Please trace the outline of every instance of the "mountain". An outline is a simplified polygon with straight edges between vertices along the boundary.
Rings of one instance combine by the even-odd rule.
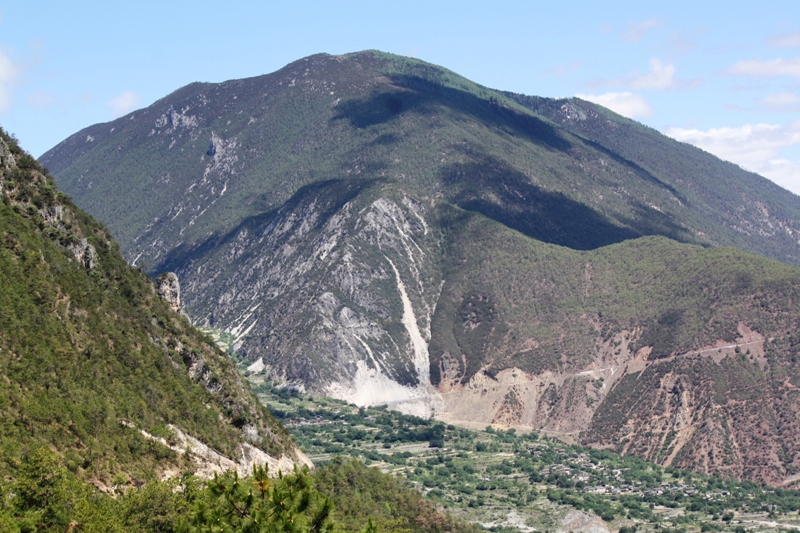
[[[109,231],[71,203],[32,157],[21,150],[15,139],[0,131],[0,329],[0,473],[11,476],[37,448],[48,448],[58,453],[69,469],[98,486],[111,486],[114,477],[121,474],[137,479],[171,476],[187,471],[205,474],[232,468],[248,473],[253,462],[270,464],[274,469],[291,469],[294,462],[307,462],[285,430],[253,396],[230,361],[178,311],[177,286],[171,292],[169,275],[162,280],[160,291],[172,300],[162,297],[146,274],[127,265]]]
[[[377,178],[391,180],[493,218],[539,240],[579,249],[591,249],[641,235],[663,235],[690,243],[728,245],[793,264],[800,264],[800,199],[763,178],[585,102],[532,99],[489,90],[444,69],[416,60],[371,51],[341,56],[315,55],[291,64],[273,74],[217,84],[193,83],[146,108],[112,122],[83,129],[43,155],[40,161],[53,170],[65,191],[110,224],[129,260],[144,261],[155,271],[179,245],[180,256],[214,236],[225,235],[249,219],[277,210],[304,186],[332,179]]]
[[[151,273],[174,270],[181,280],[186,310],[195,323],[227,333],[239,362],[285,385],[338,397],[362,405],[386,403],[400,410],[466,424],[496,423],[537,428],[586,443],[632,453],[666,464],[773,483],[791,483],[800,464],[795,337],[798,321],[800,199],[762,178],[584,101],[543,99],[493,91],[433,65],[376,51],[339,56],[313,55],[270,75],[218,84],[191,84],[144,109],[107,124],[94,125],[68,138],[41,158],[79,205],[109,225],[128,259]]]

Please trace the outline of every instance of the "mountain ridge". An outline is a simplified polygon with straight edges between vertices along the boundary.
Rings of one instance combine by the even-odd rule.
[[[0,276],[4,288],[0,300],[0,363],[3,372],[0,414],[3,449],[0,466],[4,475],[15,472],[21,458],[41,445],[59,452],[72,470],[100,486],[109,486],[112,478],[121,473],[135,477],[168,476],[185,471],[210,474],[230,467],[249,473],[253,463],[270,463],[274,469],[290,469],[293,462],[305,460],[285,430],[255,399],[228,360],[169,303],[162,299],[145,273],[127,266],[107,230],[74,206],[32,157],[21,150],[15,139],[0,130],[0,232]]]
[[[781,222],[796,215],[795,208],[791,204],[797,202],[797,195],[782,188],[774,182],[729,162],[724,161],[715,169],[712,165],[719,161],[717,157],[694,146],[674,140],[647,126],[612,113],[599,105],[576,98],[568,99],[548,99],[505,92],[505,95],[526,107],[548,118],[609,151],[620,154],[656,175],[672,172],[685,175],[692,175],[693,181],[706,196],[726,191],[713,188],[714,180],[733,180],[736,189],[744,189],[744,195],[758,194],[765,189],[771,191],[771,198],[776,205],[778,228],[794,235],[791,230],[786,230]],[[731,199],[728,195],[724,218],[742,221],[737,212],[744,206],[730,207]],[[755,205],[765,218],[771,214],[764,205]],[[754,227],[744,224],[738,229],[744,233],[755,231]],[[757,252],[739,242],[733,244],[746,251]],[[669,157],[665,154],[671,151],[678,151],[677,155]],[[774,237],[774,231],[767,231],[763,236]],[[793,255],[791,260],[783,260],[792,264],[798,264]],[[761,251],[760,255],[777,258]]]
[[[198,165],[197,159],[188,164],[198,176],[201,172],[206,177],[216,172],[223,174],[229,170],[229,178],[248,181],[254,179],[246,175],[242,178],[242,172],[267,173],[271,180],[280,179],[282,184],[280,190],[269,185],[277,196],[267,197],[262,193],[264,207],[276,208],[303,184],[315,181],[313,173],[335,175],[343,172],[313,153],[316,146],[324,146],[315,130],[325,131],[332,137],[344,137],[347,132],[341,129],[342,122],[349,122],[356,130],[367,134],[374,154],[371,162],[361,165],[358,154],[343,154],[344,175],[359,175],[372,165],[372,173],[386,171],[386,161],[374,147],[395,145],[400,136],[395,132],[382,133],[376,130],[374,136],[368,136],[370,128],[380,129],[380,125],[387,122],[395,122],[407,115],[429,116],[429,135],[436,135],[436,116],[442,117],[442,106],[447,109],[445,102],[455,101],[457,112],[479,117],[484,121],[496,124],[508,142],[516,137],[528,138],[552,151],[571,149],[570,144],[578,141],[565,129],[555,128],[561,116],[555,116],[552,112],[539,115],[530,114],[528,108],[501,93],[473,84],[449,72],[425,63],[369,52],[363,52],[344,56],[315,55],[291,64],[275,73],[244,80],[235,80],[217,84],[192,84],[159,101],[148,109],[135,112],[123,119],[118,119],[110,124],[93,126],[71,137],[64,145],[60,145],[42,156],[43,162],[64,174],[58,155],[66,149],[66,145],[77,147],[81,150],[87,146],[94,146],[94,141],[86,141],[89,137],[101,139],[101,133],[106,136],[111,135],[116,128],[146,115],[154,120],[153,124],[162,126],[141,131],[152,137],[173,133],[170,143],[179,141],[186,135],[197,137],[192,142],[197,154],[211,154],[207,165]],[[634,205],[635,210],[621,221],[630,228],[624,236],[659,233],[685,240],[696,240],[695,231],[701,231],[713,238],[715,230],[708,228],[691,230],[684,228],[669,226],[669,204],[686,202],[686,192],[680,192],[663,177],[658,177],[636,165],[630,166],[630,159],[616,157],[628,168],[624,172],[633,172],[640,175],[642,180],[654,184],[657,188],[650,195],[656,194],[659,189],[667,193],[668,203],[655,206],[667,212],[660,222],[661,227],[630,227],[638,213],[644,210],[650,219],[657,218],[659,212],[646,205]],[[482,139],[480,143],[468,143],[458,150],[467,150],[462,156],[453,151],[460,143],[445,148],[457,160],[442,170],[444,181],[453,182],[459,174],[472,173],[472,169],[485,172],[502,162],[494,158],[486,158],[480,151],[486,149],[487,139]],[[311,105],[309,112],[294,113],[289,127],[282,125],[277,118],[271,118],[263,113],[274,111],[277,105],[297,106],[296,100],[287,99],[293,89],[298,89],[300,99]],[[604,149],[599,152],[588,146],[586,156],[580,151],[581,158],[591,157],[588,161],[578,163],[577,168],[582,173],[581,166],[588,168],[596,178],[598,170],[586,166],[593,157],[595,166],[598,159],[609,158],[609,149]],[[234,116],[239,116],[239,124],[218,121],[214,114],[219,113],[218,117],[237,106],[241,106],[242,90],[248,95],[249,106],[235,112]],[[239,90],[236,100],[231,96],[223,97],[221,101],[208,116],[193,114],[194,110],[200,111],[211,104],[211,96],[234,89]],[[253,197],[244,196],[244,190],[239,192],[231,185],[231,193],[239,194],[237,206],[250,210],[255,209],[254,214],[263,213],[263,207],[255,206]],[[566,195],[565,200],[575,198],[575,191],[559,190],[558,184],[551,181],[544,190],[540,188],[530,190],[535,195],[540,195],[548,190]],[[159,215],[159,219],[178,216],[177,223],[186,215],[183,211],[179,214],[180,206]],[[220,201],[225,201],[223,190],[227,191],[223,182],[205,192],[210,195],[221,194]],[[298,151],[309,152],[315,164],[312,166],[297,158]],[[264,161],[278,162],[280,175],[274,170],[264,171]],[[69,172],[71,178],[63,183],[69,188],[73,179],[80,181],[77,167]],[[428,165],[410,165],[418,172],[430,177],[432,170],[425,170]],[[329,117],[326,125],[321,128],[308,124],[323,117]],[[201,179],[192,189],[190,181],[181,192],[192,191],[204,183]],[[352,99],[354,91],[367,91],[368,97]],[[521,183],[530,182],[531,170],[526,169]],[[254,136],[254,141],[246,141],[239,138],[246,130],[248,135]],[[185,226],[198,224],[190,217],[181,222]],[[139,251],[141,245],[128,244],[124,235],[123,242],[126,248],[132,246]],[[377,77],[369,78],[364,72],[371,68]],[[425,153],[424,147],[415,141],[414,149]],[[266,144],[259,140],[260,147],[251,144],[262,137],[268,140]],[[717,238],[707,241],[711,244],[726,244]],[[458,159],[470,164],[473,168],[459,166]],[[239,151],[231,147],[230,142],[241,143]],[[253,113],[245,122],[243,114],[251,109]],[[92,192],[79,189],[81,198]],[[557,170],[544,168],[533,172],[539,173]],[[796,204],[789,214],[793,217],[797,216]],[[174,180],[175,176],[161,176],[161,180]],[[148,158],[143,153],[141,159],[153,159],[153,148]],[[335,159],[342,156],[325,153],[326,157]],[[270,143],[271,137],[278,141],[273,149]],[[736,208],[747,207],[747,202],[740,202]],[[370,96],[368,91],[374,86],[377,92]],[[511,171],[513,167],[500,169],[501,173]],[[118,151],[125,143],[115,145],[114,150]],[[254,108],[263,98],[266,104]],[[267,122],[256,131],[254,125]],[[774,252],[761,254],[776,258]],[[109,161],[119,158],[109,153]],[[764,185],[767,181],[759,177],[759,184]],[[154,201],[150,199],[142,205],[148,211],[147,203]],[[791,254],[787,262],[797,261]],[[279,151],[280,158],[269,154]],[[683,144],[688,151],[698,151]],[[436,160],[431,155],[425,157],[430,161]],[[166,138],[152,146],[165,143]],[[254,159],[249,163],[244,160],[249,157]],[[115,215],[130,216],[115,211]],[[573,174],[576,168],[566,169]],[[716,218],[713,225],[718,225],[720,221]],[[310,79],[311,73],[316,74],[315,79]],[[191,97],[183,95],[191,90]],[[583,101],[582,106],[593,106]],[[225,129],[230,132],[226,140]],[[261,112],[260,119],[254,112]],[[796,232],[791,226],[787,231]],[[786,218],[785,213],[779,213],[781,217]],[[196,213],[203,209],[193,208]],[[464,199],[473,202],[479,199]],[[791,249],[794,255],[796,244]],[[598,166],[609,165],[610,161]],[[595,244],[586,242],[583,246]],[[367,159],[366,151],[362,159]],[[149,177],[151,185],[154,177]],[[190,226],[186,231],[194,231]],[[751,248],[758,243],[750,243]],[[149,264],[155,266],[151,258]],[[681,143],[671,142],[676,146]],[[585,197],[580,202],[586,203]],[[612,126],[618,122],[611,121]],[[243,132],[237,135],[235,131]]]

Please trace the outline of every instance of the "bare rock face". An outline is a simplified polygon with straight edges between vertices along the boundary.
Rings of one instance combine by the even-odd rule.
[[[254,465],[267,465],[269,477],[276,477],[283,473],[289,473],[297,467],[314,467],[313,463],[299,449],[295,449],[292,455],[283,454],[278,457],[273,457],[262,450],[245,442],[240,444],[239,449],[240,456],[232,458],[223,455],[198,439],[184,432],[179,427],[170,424],[166,427],[173,433],[172,442],[156,436],[138,428],[128,421],[122,420],[122,425],[136,429],[146,438],[160,443],[180,455],[185,455],[192,459],[196,466],[195,475],[202,479],[210,479],[217,475],[227,472],[233,471],[242,476],[252,476]],[[250,431],[257,433],[251,426]]]
[[[365,182],[330,182],[304,192],[269,219],[242,227],[230,235],[221,251],[223,262],[212,264],[202,261],[180,271],[186,297],[184,303],[199,324],[230,333],[237,356],[250,364],[249,371],[264,373],[272,380],[298,389],[331,395],[363,406],[403,400],[400,411],[428,417],[436,410],[438,394],[431,385],[429,353],[430,323],[442,282],[435,261],[441,234],[433,229],[434,208],[429,198],[416,199],[396,192],[393,186]]]
[[[575,510],[570,510],[562,520],[561,525],[558,529],[559,532],[601,533],[608,533],[609,530],[601,518],[595,515]]]
[[[11,153],[9,148],[6,142],[0,139],[0,169],[5,169],[7,170],[14,169],[17,167],[15,159]]]
[[[98,256],[96,251],[93,245],[89,244],[87,238],[82,238],[76,243],[70,245],[69,248],[79,263],[83,265],[88,270],[93,270],[97,264]]]
[[[587,119],[586,113],[581,109],[568,102],[562,105],[560,109],[562,113],[567,120],[572,121],[578,120],[582,121]]]
[[[173,311],[178,312],[181,310],[180,285],[177,275],[171,272],[167,272],[158,276],[156,283],[158,294],[168,302]]]

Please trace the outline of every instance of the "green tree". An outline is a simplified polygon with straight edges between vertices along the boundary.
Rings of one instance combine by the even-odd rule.
[[[240,479],[236,473],[217,476],[208,485],[209,498],[199,499],[189,532],[215,533],[226,531],[235,531],[245,533],[316,533],[333,531],[333,523],[329,518],[333,507],[330,499],[319,494],[313,486],[313,480],[307,468],[300,470],[296,468],[293,474],[270,479],[266,467],[256,466],[253,477]]]
[[[24,456],[17,473],[17,481],[14,485],[12,504],[18,518],[20,531],[57,529],[67,527],[74,512],[75,498],[80,496],[84,491],[80,484],[71,479],[66,469],[62,467],[56,455],[47,448],[41,447],[33,450]]]

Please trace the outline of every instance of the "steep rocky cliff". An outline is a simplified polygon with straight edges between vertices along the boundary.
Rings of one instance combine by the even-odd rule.
[[[207,316],[197,316],[196,320],[234,333],[239,353],[253,362],[250,370],[265,370],[282,382],[343,398],[361,405],[397,401],[431,395],[428,346],[431,338],[430,322],[443,280],[436,264],[440,257],[441,233],[425,221],[433,212],[432,202],[415,200],[379,183],[330,183],[306,189],[297,199],[262,226],[241,228],[219,250],[219,258],[201,261],[184,270],[187,290],[198,296],[187,302],[192,308],[212,310]],[[431,414],[429,402],[404,409],[426,416]]]

